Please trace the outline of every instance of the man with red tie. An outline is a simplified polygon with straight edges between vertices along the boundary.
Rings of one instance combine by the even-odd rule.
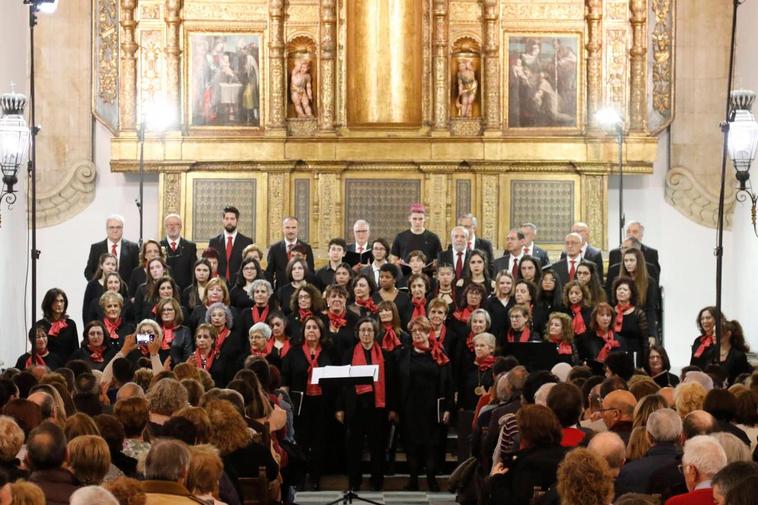
[[[453,266],[456,281],[462,277],[463,271],[470,252],[468,248],[469,234],[467,229],[462,226],[456,226],[451,231],[450,237],[451,241],[451,246],[446,250],[441,252],[438,256],[438,265],[448,264]]]
[[[562,285],[566,285],[569,281],[574,280],[576,270],[582,260],[581,251],[583,241],[582,236],[575,232],[572,232],[565,236],[565,257],[553,264],[550,267],[560,280]]]
[[[223,209],[223,218],[224,232],[209,240],[209,246],[215,249],[218,253],[218,275],[226,280],[228,285],[233,283],[242,261],[242,252],[244,248],[253,243],[252,239],[238,232],[237,228],[240,212],[235,206],[229,206]]]
[[[495,272],[499,272],[504,269],[511,274],[515,280],[520,277],[519,268],[520,261],[523,256],[523,249],[526,241],[524,233],[519,229],[511,229],[508,234],[506,240],[506,250],[503,257],[499,258],[494,262]]]
[[[168,214],[164,220],[164,225],[166,236],[160,243],[166,254],[166,261],[171,270],[172,276],[182,290],[189,286],[192,282],[194,264],[197,259],[197,247],[195,243],[187,240],[181,236],[182,226],[182,218],[177,214]]]
[[[110,253],[118,258],[118,272],[127,284],[132,271],[139,263],[139,247],[136,243],[123,239],[124,219],[122,216],[114,214],[106,218],[106,229],[107,237],[105,240],[91,244],[88,260],[84,271],[84,275],[87,280],[91,280],[97,269],[100,256],[106,253]]]
[[[354,242],[348,245],[347,246],[347,252],[354,252],[361,254],[372,249],[372,245],[369,240],[370,236],[370,224],[365,220],[359,219],[355,221],[353,226]]]
[[[305,257],[310,272],[314,272],[314,258],[311,246],[305,242],[298,239],[298,229],[299,223],[297,218],[293,216],[288,216],[283,219],[283,231],[284,239],[272,245],[268,252],[267,259],[266,276],[272,284],[275,289],[289,282],[286,275],[286,268],[288,263],[292,256],[293,250],[297,244],[299,250],[305,249]]]

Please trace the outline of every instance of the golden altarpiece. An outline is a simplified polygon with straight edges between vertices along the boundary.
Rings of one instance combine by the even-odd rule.
[[[330,236],[350,236],[351,223],[361,216],[372,224],[372,236],[391,237],[406,226],[408,204],[419,201],[429,209],[429,228],[444,237],[460,215],[471,211],[480,218],[479,233],[502,249],[509,228],[528,219],[539,225],[539,241],[557,250],[572,221],[581,219],[591,224],[593,241],[608,248],[607,179],[616,169],[617,145],[592,119],[599,108],[610,104],[623,112],[626,133],[623,152],[625,173],[651,173],[659,133],[673,118],[673,0],[93,0],[93,106],[96,117],[112,130],[112,171],[139,170],[139,126],[144,117],[159,110],[170,126],[162,132],[147,130],[144,148],[145,170],[159,172],[161,216],[174,212],[184,215],[186,236],[201,243],[218,232],[221,207],[234,203],[242,210],[240,230],[264,245],[279,239],[281,218],[291,213],[300,219],[302,235],[322,253]]]

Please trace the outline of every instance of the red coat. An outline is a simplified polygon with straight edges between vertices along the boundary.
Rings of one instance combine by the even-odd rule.
[[[713,505],[714,503],[712,488],[708,488],[698,489],[691,492],[674,496],[670,498],[666,501],[665,505]]]

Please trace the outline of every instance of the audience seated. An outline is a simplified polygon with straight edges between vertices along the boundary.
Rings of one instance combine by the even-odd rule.
[[[48,505],[68,505],[72,493],[82,485],[71,471],[66,468],[68,461],[68,452],[66,442],[66,437],[62,429],[51,421],[45,421],[31,431],[28,438],[27,447],[26,463],[31,472],[29,480],[41,488],[45,496]]]
[[[708,436],[698,435],[684,443],[684,453],[682,459],[682,471],[688,492],[671,497],[666,501],[666,505],[712,505],[714,501],[712,486],[712,479],[727,463],[726,455],[723,449],[716,439]]]

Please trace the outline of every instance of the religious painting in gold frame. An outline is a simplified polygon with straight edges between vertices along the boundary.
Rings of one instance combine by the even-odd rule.
[[[579,33],[571,32],[534,32],[530,33],[505,33],[506,48],[504,69],[507,73],[505,96],[505,116],[508,129],[538,129],[542,130],[576,132],[582,128],[583,120],[582,68],[580,55],[581,37]]]
[[[244,128],[260,129],[263,122],[263,104],[265,76],[263,65],[263,32],[249,31],[188,31],[186,37],[187,61],[185,76],[186,120],[189,127]]]

